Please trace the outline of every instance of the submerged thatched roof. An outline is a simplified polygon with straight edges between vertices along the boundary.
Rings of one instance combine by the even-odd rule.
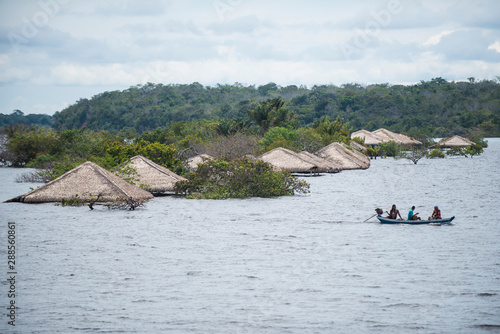
[[[366,169],[370,167],[370,159],[363,153],[355,149],[351,149],[347,148],[345,144],[342,144],[345,154],[351,157],[357,161],[360,165],[362,169]]]
[[[351,147],[352,148],[360,152],[367,152],[367,147],[358,143],[354,141],[351,141],[349,144]]]
[[[186,163],[187,167],[191,170],[195,170],[199,167],[197,166],[202,163],[206,160],[209,160],[214,158],[209,155],[205,154],[199,154],[201,155],[197,155],[188,159],[187,159]]]
[[[438,144],[439,146],[444,147],[466,147],[470,146],[474,144],[475,143],[467,139],[457,135],[455,135],[455,136],[447,138],[443,138]]]
[[[380,138],[384,142],[394,141],[395,142],[399,145],[419,145],[423,144],[419,141],[402,134],[396,133],[393,132],[383,128],[377,130],[372,132],[375,135]]]
[[[153,198],[150,193],[125,181],[103,168],[92,162],[85,162],[59,177],[28,193],[6,201],[7,202],[44,203],[45,202],[58,202],[64,200],[69,200],[77,196],[81,200],[87,201],[100,196],[98,202],[105,202],[114,200],[120,197],[125,198],[131,198],[135,200],[147,200]]]
[[[276,168],[294,173],[301,173],[314,171],[318,168],[317,164],[313,163],[307,161],[296,153],[290,150],[280,147],[265,153],[257,158],[270,164]]]
[[[176,182],[186,179],[174,173],[168,169],[155,163],[152,161],[140,155],[131,158],[128,166],[134,168],[138,175],[138,181],[134,181],[137,185],[141,185],[141,188],[154,193],[174,192],[174,187]]]
[[[341,169],[332,162],[326,160],[307,151],[303,151],[297,154],[306,161],[316,165],[318,167],[316,171],[320,173],[335,173],[340,172]]]
[[[357,151],[352,151],[347,148],[342,144],[337,142],[334,142],[329,145],[321,149],[314,154],[324,159],[332,162],[339,166],[341,170],[362,169],[367,169],[370,165],[370,160],[365,156],[361,153]]]
[[[378,145],[383,142],[383,140],[373,133],[369,131],[365,130],[360,130],[351,134],[351,139],[353,139],[356,137],[358,137],[365,140],[364,141],[365,145]]]
[[[406,143],[403,145],[422,145],[422,142],[411,137],[407,136],[403,134],[398,134],[403,142]]]

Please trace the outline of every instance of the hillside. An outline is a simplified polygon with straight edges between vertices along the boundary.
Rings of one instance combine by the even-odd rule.
[[[58,130],[86,127],[93,130],[107,130],[113,133],[130,130],[140,133],[164,127],[174,121],[188,121],[200,119],[235,118],[248,119],[247,112],[255,103],[275,97],[280,97],[286,101],[287,108],[297,112],[300,126],[307,126],[323,116],[328,116],[334,119],[339,116],[355,130],[361,129],[374,130],[383,126],[393,131],[412,134],[423,133],[429,136],[439,137],[454,134],[464,134],[472,130],[478,131],[485,136],[500,136],[500,82],[496,81],[476,81],[471,77],[468,82],[449,82],[441,78],[435,78],[430,81],[408,86],[401,85],[379,84],[364,86],[354,84],[314,86],[310,88],[293,86],[281,87],[273,83],[257,87],[238,84],[206,87],[198,83],[183,85],[172,84],[168,85],[156,84],[137,85],[123,91],[104,92],[89,99],[82,99],[53,116],[53,127]]]

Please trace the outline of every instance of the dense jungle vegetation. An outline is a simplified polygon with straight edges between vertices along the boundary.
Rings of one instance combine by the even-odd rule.
[[[411,86],[381,84],[364,87],[357,84],[317,86],[310,88],[293,86],[281,87],[273,83],[257,87],[237,84],[205,87],[197,83],[189,85],[175,85],[149,84],[132,87],[124,91],[105,92],[90,99],[83,99],[51,117],[46,115],[25,115],[18,109],[10,115],[0,115],[3,126],[0,135],[0,164],[43,169],[39,174],[44,181],[54,178],[86,161],[92,161],[110,170],[116,170],[134,155],[142,155],[184,176],[189,175],[185,159],[203,153],[227,161],[250,155],[256,156],[277,147],[284,147],[297,152],[303,150],[314,152],[334,141],[349,143],[351,132],[362,128],[372,130],[383,127],[421,139],[459,134],[477,141],[482,136],[500,136],[500,83],[491,81],[448,82],[440,77]],[[396,156],[388,143],[372,150],[374,155]],[[234,190],[244,196],[254,190]],[[483,146],[479,145],[478,152],[457,152],[470,155],[478,154]],[[190,191],[201,185],[190,185]]]
[[[395,132],[406,133],[413,136],[423,134],[430,137],[442,137],[455,134],[466,135],[472,130],[486,136],[500,136],[500,80],[491,81],[487,80],[478,81],[470,77],[468,82],[449,82],[441,77],[413,85],[376,84],[365,86],[354,84],[314,86],[310,88],[292,85],[284,87],[271,83],[257,87],[238,84],[206,87],[198,83],[188,84],[149,84],[135,86],[123,91],[104,92],[89,99],[82,99],[51,117],[46,115],[24,115],[18,110],[10,115],[0,115],[0,126],[18,123],[52,126],[57,130],[79,129],[84,127],[96,131],[106,130],[114,134],[120,133],[139,134],[170,126],[176,122],[189,122],[197,120],[238,120],[243,124],[252,121],[248,113],[256,103],[275,98],[285,101],[287,109],[295,114],[296,127],[306,127],[325,116],[333,120],[339,117],[356,131],[360,129],[374,130],[383,127]],[[264,130],[276,124],[261,124]]]

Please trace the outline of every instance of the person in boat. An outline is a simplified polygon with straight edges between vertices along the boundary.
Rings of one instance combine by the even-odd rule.
[[[420,219],[422,218],[418,217],[418,213],[414,213],[415,207],[416,206],[412,206],[410,210],[409,211],[408,216],[408,220],[422,220]]]
[[[398,209],[397,209],[395,204],[393,204],[391,209],[390,212],[385,212],[389,215],[388,216],[387,218],[392,219],[397,219],[397,217],[398,215],[401,220],[402,218]]]
[[[434,209],[434,210],[431,215],[431,217],[429,217],[429,220],[434,219],[442,219],[441,212],[438,207],[439,206],[435,206]]]

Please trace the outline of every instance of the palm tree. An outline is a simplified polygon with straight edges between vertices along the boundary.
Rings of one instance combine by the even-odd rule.
[[[264,133],[266,131],[273,126],[289,126],[295,127],[297,118],[297,114],[293,111],[286,108],[284,103],[286,102],[279,97],[272,98],[255,105],[253,109],[248,110],[248,114],[249,118],[256,122]]]

